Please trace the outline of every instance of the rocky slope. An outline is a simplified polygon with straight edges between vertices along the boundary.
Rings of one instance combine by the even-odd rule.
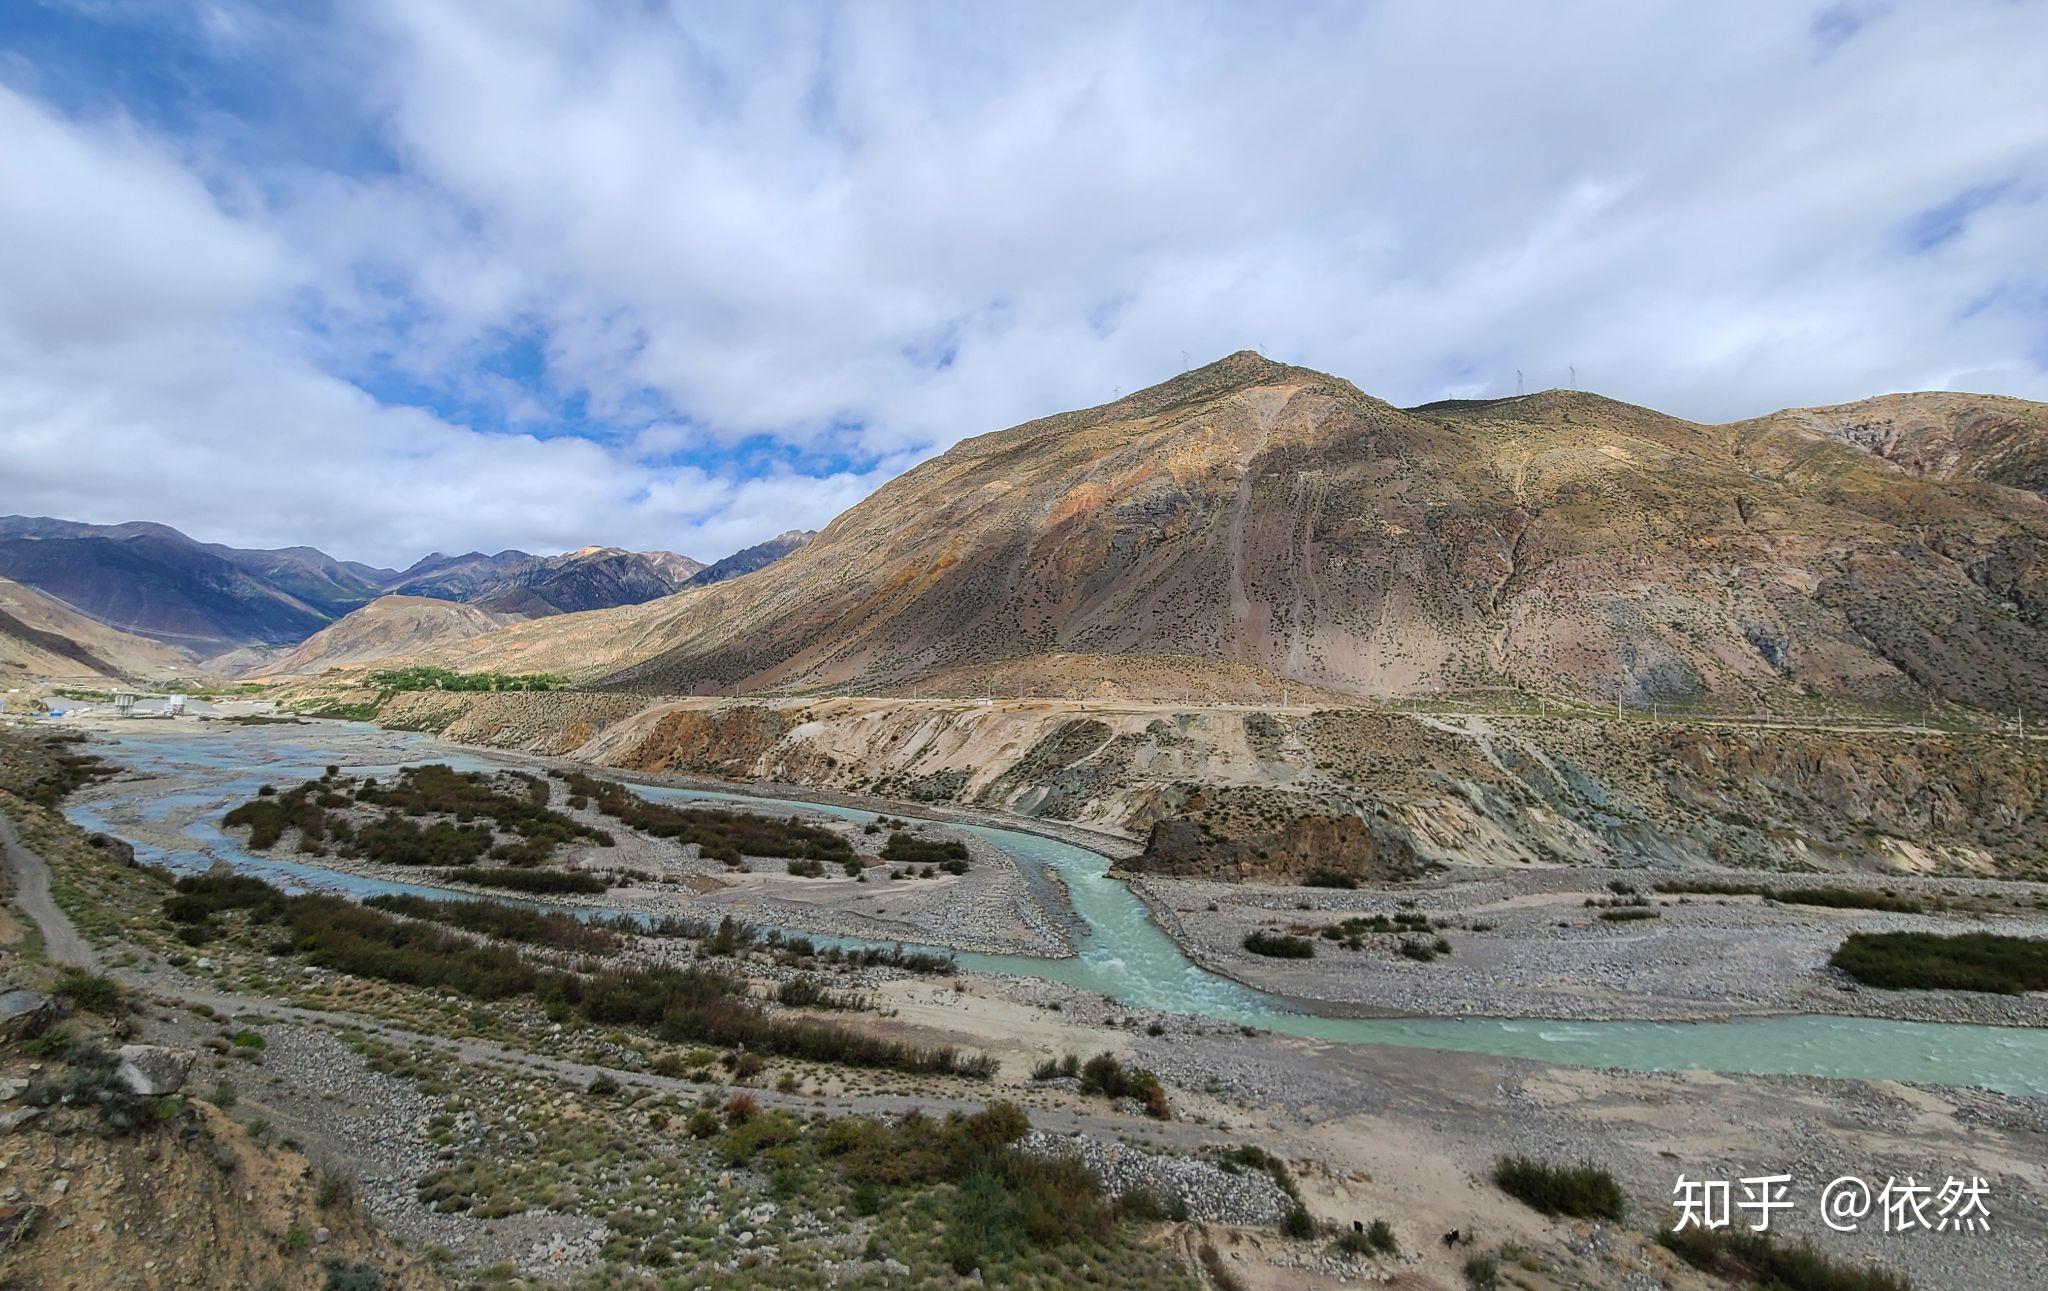
[[[1379,708],[1189,708],[1109,702],[864,699],[643,701],[626,694],[426,692],[385,697],[379,721],[460,740],[644,772],[704,774],[1003,811],[1117,832],[1133,840],[1134,868],[1211,877],[1299,877],[1320,868],[1385,879],[1441,864],[1517,867],[1567,864],[2016,875],[2048,874],[2048,743],[1988,734],[1831,726],[1769,727],[1682,720],[1504,717],[1394,712]],[[336,692],[331,698],[354,703],[377,698],[370,692]]]
[[[1790,410],[1762,419],[1820,433],[1873,454],[1916,476],[1945,480],[1970,480],[2001,484],[2048,496],[2048,406],[2014,398],[1954,393],[1885,396],[1832,407]]]
[[[742,576],[773,563],[802,547],[816,536],[816,532],[807,530],[788,530],[762,543],[743,549],[698,570],[681,586],[706,586]]]
[[[108,628],[33,590],[0,577],[0,682],[26,677],[95,679],[154,678],[191,674],[196,662],[188,652],[164,643]]]
[[[453,666],[570,671],[608,688],[651,694],[899,690],[928,678],[1043,655],[1174,658],[1179,692],[1201,695],[1219,667],[1250,667],[1289,682],[1367,696],[1533,692],[1609,703],[1787,711],[1822,702],[1913,708],[1932,696],[1991,709],[2048,701],[2048,506],[2031,494],[1965,479],[1920,478],[1783,415],[1754,422],[1708,427],[1588,394],[1553,391],[1523,398],[1395,408],[1334,377],[1241,353],[1114,403],[967,440],[883,487],[794,554],[747,578],[635,607],[517,627],[439,652]]]

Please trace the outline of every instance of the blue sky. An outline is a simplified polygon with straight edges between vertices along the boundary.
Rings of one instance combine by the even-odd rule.
[[[2048,103],[2028,70],[2048,65],[2048,9],[2042,3],[852,6],[374,0],[269,5],[233,0],[20,0],[0,7],[0,509],[105,521],[149,517],[244,546],[311,542],[343,556],[400,564],[429,549],[627,545],[712,557],[791,527],[816,527],[894,474],[969,435],[1112,397],[1240,347],[1327,369],[1400,404],[1565,382],[1707,421],[1905,389],[1956,388],[2048,398]]]

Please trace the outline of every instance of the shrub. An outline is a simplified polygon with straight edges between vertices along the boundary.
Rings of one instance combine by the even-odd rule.
[[[1781,1246],[1767,1234],[1738,1229],[1710,1230],[1690,1228],[1682,1232],[1666,1229],[1656,1239],[1688,1264],[1717,1277],[1785,1291],[1910,1291],[1911,1283],[1903,1277],[1874,1267],[1859,1268],[1835,1261],[1804,1242]]]
[[[1354,890],[1359,886],[1357,878],[1351,875],[1327,869],[1317,869],[1309,872],[1301,880],[1301,886],[1333,889]]]
[[[729,1126],[743,1125],[754,1117],[759,1111],[758,1099],[754,1095],[742,1091],[734,1094],[724,1103],[723,1114]]]
[[[410,917],[442,923],[484,936],[579,953],[605,953],[617,948],[620,936],[605,926],[564,913],[543,912],[529,907],[482,899],[439,900],[410,895],[381,895],[364,900],[364,906]],[[470,873],[462,873],[463,881],[469,881]]]
[[[1474,1254],[1465,1261],[1463,1272],[1467,1283],[1476,1291],[1492,1291],[1498,1284],[1499,1262],[1497,1257],[1491,1254]]]
[[[351,1176],[332,1168],[324,1168],[319,1171],[315,1203],[322,1209],[330,1209],[340,1206],[344,1206],[353,1201],[355,1194],[355,1181]]]
[[[1303,1204],[1296,1202],[1282,1215],[1281,1230],[1285,1236],[1299,1240],[1305,1240],[1314,1237],[1318,1231],[1318,1227],[1312,1215]]]
[[[386,1284],[385,1274],[375,1265],[358,1261],[330,1260],[325,1263],[326,1274],[325,1291],[382,1291]]]
[[[856,854],[850,844],[832,829],[804,824],[795,817],[782,820],[735,810],[708,808],[685,808],[649,801],[616,783],[573,771],[561,775],[571,793],[587,797],[601,812],[647,834],[698,845],[704,855],[736,865],[743,855],[785,858],[811,858],[840,865]]]
[[[1315,952],[1313,943],[1306,938],[1260,930],[1248,934],[1243,941],[1243,948],[1248,952],[1266,957],[1290,959],[1311,959]]]
[[[1502,1190],[1536,1210],[1547,1215],[1620,1221],[1626,1209],[1626,1199],[1619,1185],[1608,1172],[1589,1163],[1572,1166],[1556,1166],[1519,1156],[1502,1158],[1495,1164],[1494,1181]]]
[[[586,1086],[586,1093],[595,1096],[608,1096],[618,1093],[621,1087],[618,1081],[607,1073],[600,1072]]]
[[[1368,1226],[1364,1235],[1367,1244],[1374,1253],[1385,1255],[1392,1255],[1398,1252],[1398,1242],[1390,1225],[1382,1219],[1375,1218]]]
[[[900,831],[891,834],[880,854],[885,861],[913,865],[937,865],[953,873],[963,873],[971,859],[968,849],[960,840],[923,839]],[[955,862],[959,868],[952,868]]]
[[[1864,984],[1885,989],[1943,989],[2015,994],[2048,989],[2048,940],[1985,933],[1941,934],[1900,932],[1892,933],[1851,933],[1829,962]]]
[[[444,871],[437,877],[444,882],[455,882],[533,894],[551,895],[570,894],[601,894],[609,890],[609,884],[599,877],[582,872],[558,870],[471,867]]]
[[[1636,907],[1601,910],[1597,918],[1609,922],[1623,922],[1659,919],[1660,913],[1657,909]]]
[[[109,977],[74,968],[65,970],[55,987],[55,993],[80,1010],[105,1014],[117,1013],[122,1005],[122,992],[119,984]]]

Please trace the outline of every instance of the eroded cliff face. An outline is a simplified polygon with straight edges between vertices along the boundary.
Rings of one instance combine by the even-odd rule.
[[[1416,877],[1431,868],[1402,833],[1387,830],[1381,822],[1353,815],[1301,815],[1272,830],[1233,837],[1218,834],[1194,818],[1182,816],[1154,823],[1142,854],[1119,861],[1118,868],[1133,872],[1215,880],[1292,881],[1311,876],[1340,876],[1364,882],[1397,881]]]
[[[627,770],[755,779],[1070,821],[1150,842],[1140,866],[1241,877],[1296,877],[1316,868],[1386,878],[1433,864],[1699,866],[1802,870],[1880,869],[2010,875],[2048,873],[2048,744],[1990,735],[1859,729],[1771,729],[1699,723],[1424,715],[1358,707],[1272,712],[1240,707],[1175,711],[1147,706],[1041,701],[982,702],[843,699],[774,702],[686,699],[647,704],[618,694],[408,694],[390,698],[378,720],[494,747],[561,755]]]

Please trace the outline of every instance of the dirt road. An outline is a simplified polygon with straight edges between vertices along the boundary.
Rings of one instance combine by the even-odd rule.
[[[51,873],[43,859],[21,843],[12,820],[0,813],[0,853],[11,876],[14,891],[13,899],[17,909],[40,928],[46,956],[53,962],[69,967],[92,968],[96,961],[93,951],[80,935],[70,919],[56,904],[51,895]]]

